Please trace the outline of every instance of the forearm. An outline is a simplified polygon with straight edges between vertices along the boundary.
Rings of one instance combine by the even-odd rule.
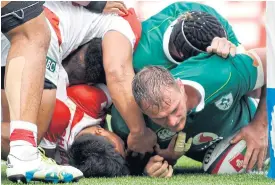
[[[253,122],[256,124],[263,125],[261,126],[267,127],[267,117],[266,110],[267,112],[266,107],[266,86],[263,86],[261,89],[261,94],[260,101],[258,105],[257,110],[253,119]]]
[[[258,104],[257,110],[253,119],[253,120],[255,123],[263,125],[265,127],[267,127],[267,122],[266,105],[266,48],[256,48],[251,51],[256,53],[258,58],[254,59],[256,60],[260,60],[257,62],[262,64],[258,64],[262,66],[262,71],[260,70],[257,72],[262,73],[263,73],[263,83],[261,89],[261,93],[259,105]]]
[[[139,108],[135,102],[132,92],[132,80],[134,76],[134,72],[132,62],[132,48],[130,43],[126,37],[119,33],[114,31],[112,31],[105,34],[103,41],[103,58],[104,66],[106,77],[107,85],[114,104],[126,123],[131,132],[142,132],[145,126],[144,120],[141,112]]]

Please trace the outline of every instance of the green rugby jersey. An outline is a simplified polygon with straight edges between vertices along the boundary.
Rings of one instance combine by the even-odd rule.
[[[188,11],[201,11],[206,12],[216,17],[226,30],[228,36],[228,40],[235,44],[236,46],[240,44],[239,43],[231,27],[226,19],[225,19],[212,8],[206,5],[201,4],[193,2],[177,2],[168,6],[158,13],[142,23],[142,31],[141,38],[134,54],[133,59],[133,65],[135,69],[140,70],[145,66],[152,65],[160,65],[168,69],[175,67],[176,65],[170,61],[165,54],[165,51],[168,52],[168,42],[171,35],[166,35],[164,39],[165,33],[170,26],[172,22],[176,20],[180,15]],[[165,50],[162,48],[165,46]]]
[[[170,71],[175,78],[180,78],[185,85],[190,85],[197,89],[201,94],[202,100],[200,104],[200,111],[194,110],[188,115],[185,127],[183,131],[187,134],[187,138],[193,137],[192,146],[190,150],[191,152],[204,150],[214,142],[220,139],[228,137],[250,122],[254,115],[256,110],[256,103],[244,94],[263,85],[263,72],[260,66],[254,66],[252,58],[245,54],[239,54],[234,57],[230,57],[225,59],[216,55],[200,54],[198,56],[190,58]],[[154,123],[146,116],[144,116],[147,127],[151,128],[157,134],[158,142],[161,148],[166,148],[175,133],[170,131],[166,128],[162,128]],[[114,106],[112,109],[112,117],[111,122],[113,131],[126,141],[129,133],[129,129]]]

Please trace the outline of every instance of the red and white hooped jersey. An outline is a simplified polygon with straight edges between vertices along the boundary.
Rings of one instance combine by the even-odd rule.
[[[45,135],[40,144],[41,147],[48,149],[52,149],[56,148],[55,159],[59,164],[68,164],[67,151],[74,141],[75,138],[80,131],[87,127],[95,125],[99,125],[105,121],[106,113],[104,109],[108,108],[112,104],[110,95],[109,94],[107,88],[104,84],[98,84],[94,86],[84,85],[78,85],[67,88],[68,97],[66,101],[63,102],[57,99],[55,108],[50,126],[47,133]]]

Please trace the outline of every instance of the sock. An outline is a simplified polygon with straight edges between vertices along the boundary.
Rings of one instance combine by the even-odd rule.
[[[38,156],[33,154],[37,154],[37,126],[34,124],[29,122],[21,121],[11,121],[10,126],[10,154],[17,157],[17,158],[25,160],[30,160],[34,159]]]

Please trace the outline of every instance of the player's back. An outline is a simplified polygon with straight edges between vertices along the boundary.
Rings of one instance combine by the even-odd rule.
[[[116,15],[108,15],[93,13],[85,9],[83,6],[73,5],[72,2],[52,2],[50,1],[45,3],[45,7],[49,9],[56,15],[59,20],[59,27],[62,41],[61,45],[62,59],[66,58],[69,54],[80,46],[86,43],[95,37],[102,37],[105,33],[101,30],[107,30],[103,27],[108,27],[110,23],[106,20],[111,17]]]
[[[134,54],[133,59],[133,64],[135,69],[139,70],[146,66],[151,65],[160,65],[170,70],[175,67],[177,62],[173,59],[169,53],[168,46],[169,41],[173,26],[177,21],[180,16],[189,11],[199,11],[206,12],[216,17],[225,29],[228,36],[228,40],[236,45],[240,44],[239,43],[231,27],[227,21],[218,13],[213,8],[206,5],[194,2],[177,2],[168,6],[159,12],[148,19],[142,22],[142,35],[138,46]]]

